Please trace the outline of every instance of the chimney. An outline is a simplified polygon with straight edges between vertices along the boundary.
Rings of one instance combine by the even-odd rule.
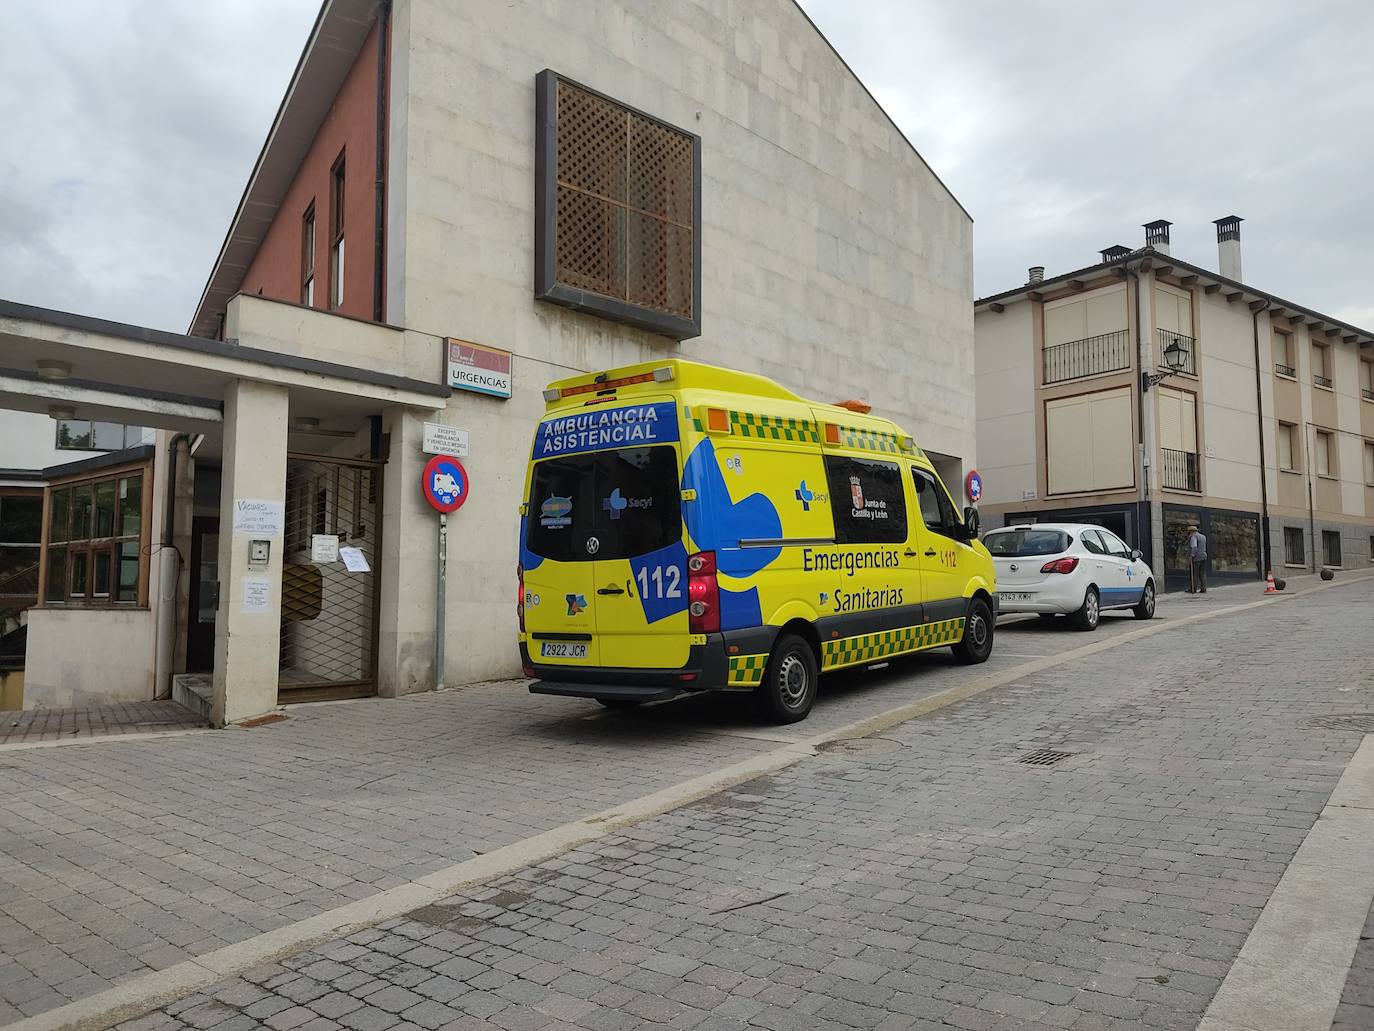
[[[1169,253],[1170,231],[1171,222],[1161,219],[1144,224],[1146,246],[1152,247],[1157,251],[1166,255]]]
[[[1242,282],[1242,273],[1239,224],[1244,220],[1238,216],[1232,215],[1213,221],[1217,228],[1217,236],[1219,255],[1219,271],[1221,276],[1236,282]]]
[[[1110,263],[1118,261],[1127,255],[1131,253],[1131,249],[1123,245],[1118,244],[1104,249],[1100,252],[1103,263]]]
[[[1045,269],[1043,266],[1033,266],[1028,269],[1028,285],[1038,284],[1043,282]]]

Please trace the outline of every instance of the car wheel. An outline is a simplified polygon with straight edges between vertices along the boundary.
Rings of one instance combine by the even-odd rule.
[[[1100,597],[1097,587],[1090,585],[1086,591],[1083,604],[1074,615],[1074,623],[1077,628],[1084,631],[1092,631],[1097,628],[1100,618]]]
[[[976,597],[970,604],[965,621],[964,634],[960,642],[952,647],[952,651],[959,664],[975,664],[985,662],[992,653],[995,627],[990,608],[985,600]]]
[[[779,724],[790,724],[804,719],[812,708],[818,689],[819,669],[814,651],[808,642],[794,634],[784,634],[776,642],[764,672],[763,680],[754,693],[760,708],[766,717]]]
[[[1156,603],[1155,588],[1152,580],[1147,580],[1141,600],[1132,610],[1136,619],[1147,620],[1153,617]]]

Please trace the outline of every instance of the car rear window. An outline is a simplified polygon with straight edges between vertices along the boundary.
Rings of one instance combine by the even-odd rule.
[[[526,548],[535,554],[556,561],[572,562],[634,558],[663,548],[681,539],[680,487],[676,452],[671,446],[651,446],[581,454],[539,461],[535,465],[528,508]]]
[[[1071,536],[1064,531],[1043,529],[1028,530],[1014,529],[989,532],[983,540],[991,555],[1006,557],[1022,557],[1052,555],[1066,550],[1071,542]]]

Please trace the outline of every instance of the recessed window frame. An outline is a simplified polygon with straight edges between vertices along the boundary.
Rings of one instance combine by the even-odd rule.
[[[1331,374],[1331,350],[1330,345],[1313,341],[1311,347],[1311,374],[1313,386],[1319,389],[1334,390]]]
[[[1325,479],[1338,479],[1334,441],[1334,432],[1320,429],[1314,429],[1313,440],[1313,469],[1317,477]]]
[[[148,605],[148,576],[151,524],[152,462],[147,460],[110,467],[91,474],[58,480],[46,487],[38,605],[45,608],[141,608]]]
[[[1274,369],[1277,376],[1295,381],[1297,376],[1296,368],[1295,335],[1292,331],[1274,328],[1272,332],[1272,348],[1274,352]]]
[[[1306,567],[1307,562],[1304,531],[1300,527],[1284,526],[1284,556],[1285,566],[1292,567]]]
[[[1299,472],[1298,462],[1299,452],[1296,424],[1278,421],[1276,429],[1276,459],[1280,470],[1286,472]],[[1284,464],[1285,450],[1287,454],[1287,464]],[[1283,447],[1286,440],[1287,448]]]
[[[0,487],[0,614],[9,611],[18,611],[32,606],[37,601],[37,580],[36,569],[41,568],[42,560],[43,491],[35,488]],[[19,591],[19,587],[26,582],[30,573],[34,574],[33,591]],[[31,520],[36,515],[36,523]]]
[[[1342,568],[1343,564],[1341,532],[1337,530],[1322,530],[1321,535],[1322,557],[1323,565],[1333,568]]]
[[[329,310],[336,310],[344,304],[346,256],[345,241],[346,151],[341,151],[330,171],[330,237],[329,260]]]
[[[114,452],[142,446],[146,427],[97,420],[79,419],[60,419],[55,421],[55,449],[91,452]],[[97,427],[120,427],[120,441],[118,445],[99,443]],[[83,438],[80,432],[73,434],[73,429],[85,425],[85,443],[81,442]],[[64,429],[68,434],[64,443]]]
[[[313,198],[302,217],[302,278],[301,303],[307,306],[314,306],[316,249],[316,208]]]
[[[536,75],[536,205],[534,289],[535,298],[680,340],[700,337],[702,320],[701,227],[701,140],[700,136],[547,68]],[[558,282],[556,269],[557,243],[557,89],[561,81],[627,112],[689,138],[692,145],[692,273],[692,316],[687,318]]]

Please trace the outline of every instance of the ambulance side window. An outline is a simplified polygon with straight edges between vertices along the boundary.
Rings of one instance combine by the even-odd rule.
[[[912,473],[922,514],[923,521],[928,529],[934,532],[953,539],[960,539],[962,525],[947,496],[929,473],[913,466]]]
[[[907,539],[907,523],[904,490],[899,467],[893,463],[840,456],[828,456],[824,458],[835,528],[835,544],[868,544],[901,542]]]

